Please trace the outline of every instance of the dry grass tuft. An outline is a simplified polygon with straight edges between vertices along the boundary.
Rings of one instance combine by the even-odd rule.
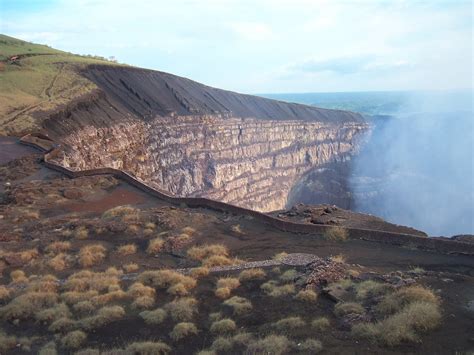
[[[295,297],[298,300],[310,303],[315,302],[316,302],[318,298],[318,294],[314,291],[309,289],[307,290],[302,290],[297,293]]]
[[[287,331],[293,329],[304,327],[306,325],[305,321],[298,316],[292,316],[294,317],[289,317],[281,319],[273,324],[273,326],[277,329],[281,331]]]
[[[0,301],[4,301],[10,298],[11,292],[6,286],[0,285]]]
[[[88,229],[84,226],[79,226],[74,232],[74,237],[77,239],[84,240],[82,239],[87,239],[89,234]]]
[[[10,350],[16,347],[17,343],[17,340],[15,336],[11,336],[6,334],[1,330],[0,331],[0,350],[1,352],[6,354]]]
[[[204,266],[209,267],[225,266],[238,264],[240,261],[236,259],[232,259],[222,255],[213,255],[203,260],[202,263]]]
[[[192,319],[197,312],[197,305],[198,303],[196,299],[190,297],[186,297],[171,302],[166,304],[164,308],[170,315],[174,321],[187,321]]]
[[[117,248],[117,253],[123,256],[135,254],[137,251],[137,246],[134,244],[125,244],[127,245],[123,245]]]
[[[59,253],[63,253],[69,251],[71,248],[71,243],[67,241],[57,241],[50,244],[46,247],[46,252],[55,254]]]
[[[344,255],[340,254],[337,255],[329,257],[331,261],[339,263],[345,263],[346,261],[346,259]]]
[[[125,354],[153,355],[164,355],[170,353],[172,349],[164,342],[154,342],[148,341],[146,342],[135,342],[127,346],[125,350]]]
[[[144,320],[146,324],[151,325],[155,325],[160,324],[165,320],[167,316],[167,312],[163,309],[159,308],[151,311],[144,311],[139,314],[142,319]]]
[[[127,273],[131,273],[135,272],[139,270],[139,265],[135,263],[131,263],[123,265],[123,270]]]
[[[440,301],[438,297],[434,294],[432,290],[417,285],[413,286],[402,288],[384,297],[380,303],[376,307],[376,309],[379,314],[386,315],[392,314],[400,310],[405,306],[413,302],[417,301],[431,303],[435,305],[439,305]]]
[[[285,336],[277,335],[269,335],[262,339],[256,340],[254,342],[250,343],[247,349],[247,353],[252,354],[266,354],[279,355],[288,353],[291,345],[291,342]]]
[[[67,333],[61,340],[61,343],[63,347],[71,349],[75,349],[80,347],[86,340],[87,338],[87,334],[82,331],[78,330]]]
[[[239,287],[240,286],[240,282],[239,279],[231,277],[222,277],[224,278],[219,278],[217,281],[217,288],[228,288],[232,290]]]
[[[233,342],[231,338],[225,337],[220,336],[220,337],[215,338],[211,346],[211,349],[207,351],[207,354],[212,354],[216,355],[218,353],[222,353],[226,354],[229,353],[233,346]]]
[[[215,291],[215,296],[221,299],[226,299],[230,297],[231,293],[231,289],[226,287],[220,287],[222,288],[217,288]]]
[[[36,320],[40,322],[46,323],[50,323],[61,318],[67,318],[71,316],[71,313],[67,305],[63,303],[59,303],[61,304],[58,304],[53,307],[42,310],[36,313],[35,316]]]
[[[172,270],[154,270],[152,271],[145,271],[139,275],[138,280],[143,283],[151,285],[157,288],[169,288],[169,293],[178,292],[182,287],[180,286],[173,288],[174,285],[180,284],[188,291],[192,289],[197,286],[197,281],[191,277],[182,274],[176,271]]]
[[[192,268],[189,273],[191,277],[196,278],[200,278],[209,275],[209,268],[202,266],[200,267]]]
[[[234,332],[237,329],[236,324],[232,319],[226,318],[224,319],[218,320],[212,323],[210,330],[213,333],[222,334],[226,334]]]
[[[43,345],[39,351],[38,355],[57,355],[56,343],[53,341],[51,341]]]
[[[335,314],[340,317],[350,314],[362,314],[366,313],[364,308],[361,304],[353,302],[341,302],[337,304],[336,305],[334,309]]]
[[[297,276],[297,271],[294,269],[290,269],[281,274],[280,276],[280,280],[284,282],[293,282],[294,280]]]
[[[88,300],[86,300],[77,303],[73,305],[73,310],[78,313],[84,315],[89,315],[93,313],[94,313],[97,308],[96,304],[95,304]]]
[[[164,240],[162,238],[158,237],[149,241],[147,252],[149,254],[156,254],[162,250],[164,244]]]
[[[91,290],[82,292],[75,291],[71,291],[65,292],[61,294],[61,299],[68,304],[73,305],[74,305],[80,302],[87,301],[96,296],[99,294],[98,291],[94,290]]]
[[[13,283],[27,283],[28,281],[28,279],[25,274],[24,271],[20,270],[15,270],[10,273],[10,277]]]
[[[88,245],[80,249],[79,256],[79,263],[84,267],[88,267],[96,265],[102,262],[106,255],[106,248],[100,244],[94,244]]]
[[[253,308],[251,303],[248,299],[241,297],[237,296],[233,296],[233,297],[223,302],[223,304],[232,308],[235,315],[240,315],[244,314],[248,312]]]
[[[61,252],[56,255],[48,261],[47,265],[56,271],[61,271],[67,268],[68,266],[68,255],[64,253]]]
[[[0,316],[5,319],[9,320],[20,319],[26,319],[33,318],[34,315],[44,309],[52,307],[56,305],[59,296],[55,293],[49,292],[27,292],[15,298],[6,305],[0,308]]]
[[[74,330],[77,328],[77,323],[76,321],[66,317],[62,317],[54,321],[48,328],[49,331],[54,332],[59,332],[63,333]]]
[[[325,317],[321,317],[314,319],[311,323],[312,328],[313,328],[316,330],[321,332],[326,330],[329,328],[330,324],[329,320]]]
[[[260,268],[254,268],[250,269],[247,269],[240,272],[239,276],[239,280],[242,282],[253,280],[261,280],[265,278],[266,274],[264,270]]]
[[[357,299],[364,300],[368,298],[380,296],[385,294],[393,288],[388,284],[382,283],[371,280],[367,280],[355,285],[356,295]]]
[[[282,252],[275,254],[272,259],[277,261],[281,261],[288,256],[288,253],[286,252]]]
[[[229,254],[227,249],[224,245],[218,244],[214,244],[210,245],[206,244],[206,245],[192,247],[192,248],[188,249],[187,254],[191,259],[199,261],[203,261],[203,260],[213,256],[218,256],[227,257]]]
[[[138,221],[139,219],[139,210],[127,205],[122,205],[124,206],[118,206],[108,210],[103,213],[102,218],[105,219],[112,219],[118,217],[123,221]]]
[[[330,227],[323,235],[324,239],[337,242],[342,242],[347,240],[349,235],[347,230],[345,228],[341,227]]]
[[[305,339],[307,340],[303,341],[299,347],[300,350],[311,354],[315,354],[321,352],[323,348],[321,341],[313,339]]]
[[[155,298],[153,297],[146,296],[142,296],[137,298],[132,302],[131,307],[134,309],[148,309],[154,306],[155,302]]]
[[[262,284],[260,288],[269,296],[274,297],[281,297],[296,293],[295,292],[295,286],[292,284],[287,284],[279,286],[275,281],[269,281],[263,284]]]
[[[197,328],[193,323],[187,322],[182,322],[177,324],[176,324],[172,331],[171,331],[169,335],[175,341],[177,341],[189,336],[198,334],[198,330]]]
[[[156,293],[154,288],[147,286],[140,282],[135,282],[128,288],[127,293],[130,297],[135,298],[141,297],[145,296],[154,298]]]
[[[98,328],[115,321],[122,319],[125,315],[125,310],[120,306],[106,306],[99,309],[96,314],[90,317],[85,318],[81,319],[80,324],[82,328],[90,330]]]

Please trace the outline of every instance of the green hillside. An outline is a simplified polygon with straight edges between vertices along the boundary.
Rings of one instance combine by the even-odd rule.
[[[0,135],[19,135],[39,129],[40,123],[37,112],[51,110],[65,104],[75,98],[90,92],[95,88],[94,84],[79,74],[78,70],[89,64],[96,64],[119,65],[99,57],[81,56],[54,49],[47,46],[27,42],[4,35],[0,35]],[[14,56],[19,56],[18,60],[9,60]]]

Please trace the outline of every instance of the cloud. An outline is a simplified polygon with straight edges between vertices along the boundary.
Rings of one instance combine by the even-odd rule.
[[[238,22],[230,24],[232,31],[244,40],[257,41],[261,41],[270,39],[273,35],[271,28],[267,25],[263,23],[253,22]]]

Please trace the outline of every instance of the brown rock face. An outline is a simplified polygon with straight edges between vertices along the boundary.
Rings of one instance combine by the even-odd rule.
[[[368,128],[361,116],[354,113],[286,103],[212,88],[165,73],[131,69],[93,68],[86,75],[102,89],[88,104],[78,104],[49,120],[46,127],[63,141],[64,153],[57,160],[65,166],[77,169],[111,167],[124,170],[156,187],[180,196],[206,197],[261,211],[270,211],[284,208],[291,188],[304,173],[315,167],[335,161],[344,161],[357,150],[362,133]]]

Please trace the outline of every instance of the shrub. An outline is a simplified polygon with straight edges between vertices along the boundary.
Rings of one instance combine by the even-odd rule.
[[[207,267],[226,266],[230,265],[234,265],[237,261],[235,259],[231,259],[225,256],[221,255],[213,255],[203,260],[203,265]]]
[[[85,329],[95,329],[103,326],[117,320],[122,319],[125,315],[124,309],[120,306],[106,306],[101,308],[97,312],[97,314],[90,317],[83,318],[80,322],[81,327]]]
[[[22,270],[15,270],[10,273],[10,277],[13,283],[27,283],[28,281],[28,279],[25,274]]]
[[[232,319],[226,318],[224,319],[218,320],[212,323],[210,330],[212,333],[216,333],[223,334],[234,332],[236,329],[236,324]]]
[[[122,255],[123,256],[135,254],[137,251],[137,246],[134,244],[127,244],[119,247],[117,249],[118,254]]]
[[[184,321],[192,319],[192,318],[197,311],[197,302],[195,298],[186,297],[173,301],[169,303],[164,306],[165,309],[170,315],[174,321]]]
[[[209,320],[212,322],[223,319],[223,316],[221,312],[213,312],[209,314]]]
[[[159,308],[151,311],[144,311],[139,314],[141,318],[145,321],[146,324],[152,325],[156,325],[161,323],[165,320],[167,316],[167,312],[163,309]]]
[[[16,319],[26,319],[30,318],[38,312],[46,308],[53,307],[57,302],[58,296],[56,293],[46,292],[28,292],[16,297],[5,306],[0,308],[0,315],[5,319],[11,320]]]
[[[87,337],[86,333],[82,331],[78,330],[67,333],[61,340],[61,343],[63,347],[68,348],[78,348],[86,341]]]
[[[35,314],[36,321],[50,323],[58,319],[63,318],[67,318],[71,316],[71,313],[67,305],[63,303],[59,303],[61,304],[58,304],[53,307],[42,310]]]
[[[102,218],[105,219],[111,219],[116,217],[120,217],[124,220],[130,221],[133,220],[138,220],[139,218],[139,211],[136,209],[132,207],[127,205],[122,205],[124,206],[118,206],[108,210],[103,213]]]
[[[197,327],[192,323],[188,322],[183,322],[176,324],[173,329],[169,334],[171,338],[175,341],[177,341],[191,335],[195,335],[199,332],[198,331]]]
[[[52,268],[52,269],[56,271],[61,271],[68,267],[67,260],[67,255],[63,253],[58,253],[57,255],[52,258],[48,261],[48,266]]]
[[[80,302],[89,300],[99,294],[98,291],[94,290],[88,290],[90,291],[81,292],[73,291],[65,292],[61,294],[61,299],[67,303],[70,304],[75,304]]]
[[[346,260],[344,255],[340,254],[333,256],[329,259],[331,259],[331,261],[339,263],[345,263]]]
[[[191,277],[196,278],[204,277],[208,275],[209,273],[209,268],[202,266],[200,267],[192,268],[189,273]]]
[[[246,345],[250,343],[253,339],[253,335],[251,333],[245,332],[240,332],[232,337],[233,342],[238,345]]]
[[[284,273],[280,275],[280,280],[284,282],[291,282],[297,277],[297,273],[295,269],[290,269],[284,272]]]
[[[402,288],[384,297],[380,303],[376,307],[377,312],[383,315],[392,314],[398,311],[408,304],[415,301],[420,301],[430,303],[437,305],[439,304],[439,298],[434,294],[432,290],[416,285]]]
[[[231,289],[226,287],[223,287],[216,289],[215,292],[216,297],[223,299],[226,299],[230,297],[231,293]]]
[[[309,352],[310,354],[314,354],[319,352],[322,351],[323,347],[321,341],[313,339],[307,339],[303,342],[302,342],[299,348],[302,351]]]
[[[223,304],[232,308],[235,315],[240,315],[244,314],[248,312],[252,309],[252,305],[250,301],[245,298],[237,296],[233,296],[233,297],[225,301],[224,302]]]
[[[123,300],[127,298],[127,293],[120,289],[110,291],[104,294],[102,294],[95,296],[91,299],[91,301],[94,305],[101,306],[115,301],[119,301]]]
[[[209,245],[205,244],[207,245],[198,246],[188,249],[187,254],[190,258],[199,261],[203,261],[203,260],[212,256],[228,256],[228,250],[224,245],[218,244]]]
[[[356,294],[357,298],[362,300],[366,299],[370,297],[374,297],[382,295],[386,293],[392,289],[390,285],[377,282],[372,280],[368,280],[360,283],[355,286]]]
[[[216,350],[218,352],[222,352],[226,353],[232,348],[233,344],[232,339],[225,337],[217,337],[213,342],[211,346],[211,348],[214,354],[215,354]]]
[[[243,282],[251,280],[261,280],[265,278],[266,274],[264,270],[260,268],[253,268],[251,269],[247,269],[240,272],[239,277],[239,281]]]
[[[123,265],[123,269],[126,273],[130,273],[135,272],[139,270],[139,265],[135,263],[131,263]]]
[[[71,248],[71,243],[67,241],[57,241],[50,244],[46,247],[46,252],[55,254],[69,251]]]
[[[278,286],[275,281],[270,281],[261,285],[261,289],[264,290],[267,295],[273,297],[282,297],[291,294],[295,293],[295,288],[293,284],[287,284],[280,286]]]
[[[147,252],[149,254],[156,254],[161,251],[162,248],[164,244],[164,240],[162,238],[158,237],[149,241]]]
[[[130,297],[135,298],[146,296],[149,297],[155,297],[155,289],[151,287],[147,286],[140,282],[135,282],[128,288],[127,293]]]
[[[54,341],[50,341],[41,347],[38,354],[41,355],[57,355],[56,343]]]
[[[134,309],[145,309],[153,307],[154,303],[155,305],[155,301],[154,297],[145,296],[141,296],[141,297],[136,298],[132,303],[131,307]]]
[[[272,259],[277,261],[281,261],[288,256],[288,253],[284,252],[280,252],[280,253],[275,254]]]
[[[162,355],[167,354],[171,352],[171,348],[165,343],[161,342],[153,342],[149,341],[147,342],[135,342],[130,344],[126,347],[125,352],[127,354],[152,355]]]
[[[324,233],[323,237],[327,240],[338,242],[342,242],[347,240],[348,236],[348,233],[346,229],[342,227],[331,227]]]
[[[11,291],[10,293],[10,291],[6,286],[0,285],[0,301],[3,301],[10,298]]]
[[[66,317],[62,317],[54,321],[48,328],[49,331],[54,332],[67,332],[77,328],[77,322],[71,319]]]
[[[302,317],[296,316],[292,317],[289,317],[281,319],[273,324],[273,326],[277,329],[281,331],[287,331],[291,329],[300,328],[305,326],[306,325],[305,321],[300,318]]]
[[[264,338],[257,340],[249,344],[248,349],[247,347],[247,352],[251,354],[267,354],[278,355],[283,354],[288,352],[290,347],[290,341],[284,336],[273,335],[269,335]]]
[[[100,244],[93,244],[91,245],[87,245],[80,249],[79,256],[79,263],[84,267],[88,267],[99,264],[101,262],[102,262],[106,255],[106,248]]]
[[[173,270],[154,270],[152,271],[146,271],[140,274],[138,278],[139,281],[145,284],[149,284],[155,287],[160,288],[168,288],[179,283],[181,283],[188,290],[194,288],[197,284],[196,280],[191,277],[182,274]]]
[[[82,301],[77,303],[73,305],[73,310],[81,314],[92,314],[96,309],[97,308],[95,304],[90,301],[86,300],[87,301]]]
[[[340,317],[349,314],[361,314],[365,313],[365,309],[364,308],[361,304],[352,302],[341,302],[336,305],[334,310],[336,315]]]
[[[11,349],[15,348],[17,344],[17,341],[15,336],[11,336],[6,334],[2,331],[0,329],[0,351],[4,353],[6,353]]]
[[[297,293],[295,297],[298,300],[310,303],[312,302],[316,302],[318,297],[317,293],[314,291],[309,289],[307,290],[302,290]]]
[[[224,278],[219,278],[217,281],[217,288],[221,288],[223,287],[231,289],[231,290],[236,288],[240,286],[240,284],[239,279],[231,277],[222,277]]]
[[[56,293],[58,288],[58,281],[56,277],[52,275],[46,275],[39,278],[41,279],[36,279],[29,284],[26,289],[26,292],[47,292]]]
[[[325,317],[321,317],[314,319],[311,323],[311,325],[315,330],[320,331],[324,331],[329,328],[330,324],[329,320]]]
[[[84,226],[80,226],[75,230],[74,235],[76,239],[87,239],[89,233],[86,227]]]
[[[168,293],[175,296],[184,296],[188,294],[189,292],[185,285],[181,283],[177,283],[177,284],[171,286],[167,289],[167,293]]]

